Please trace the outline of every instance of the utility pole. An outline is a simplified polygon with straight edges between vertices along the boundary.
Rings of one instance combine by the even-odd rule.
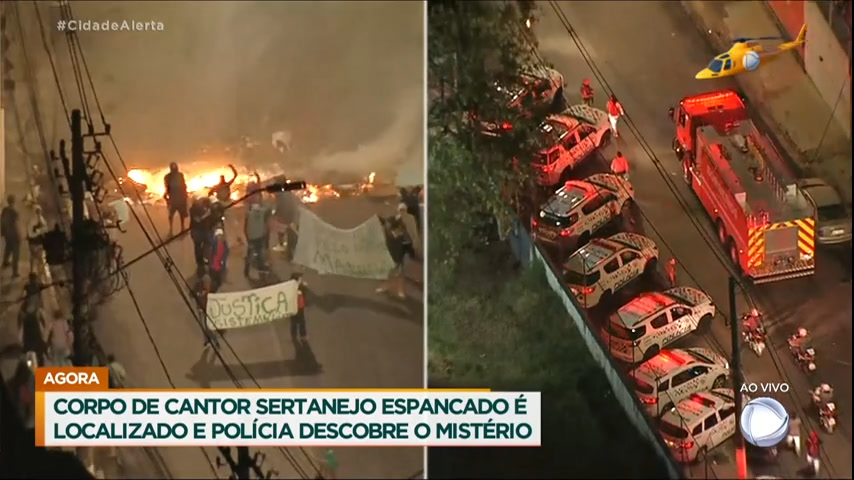
[[[89,342],[88,310],[85,306],[86,298],[86,246],[83,240],[85,236],[85,198],[87,171],[86,161],[84,157],[84,138],[82,128],[82,115],[80,109],[74,109],[71,114],[71,169],[65,168],[70,174],[67,179],[72,203],[72,231],[71,235],[72,257],[72,323],[74,335],[74,349],[75,363],[79,366],[89,365],[92,359]],[[63,150],[62,155],[64,163],[68,163]]]
[[[740,323],[737,312],[736,299],[736,290],[737,286],[735,277],[730,275],[728,285],[729,307],[729,313],[731,332],[732,352],[731,365],[731,372],[733,383],[733,389],[735,400],[735,408],[736,414],[740,416],[743,408],[743,397],[740,390],[744,382],[743,379],[740,350],[741,350]],[[740,479],[747,479],[747,460],[745,448],[745,442],[740,428],[735,427],[736,456],[738,475]]]
[[[274,470],[270,470],[265,473],[261,467],[265,457],[264,453],[256,453],[252,455],[248,446],[237,447],[237,460],[232,457],[230,447],[219,447],[220,455],[216,459],[217,466],[221,467],[226,464],[232,470],[231,480],[266,480],[278,476],[278,472]]]

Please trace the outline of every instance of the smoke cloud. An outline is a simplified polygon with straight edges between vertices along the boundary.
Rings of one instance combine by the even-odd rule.
[[[310,177],[363,177],[373,170],[391,180],[400,169],[423,168],[423,5],[419,2],[126,2],[72,2],[74,16],[80,20],[162,22],[165,31],[129,32],[82,32],[78,33],[106,117],[131,168],[159,168],[173,161],[188,161],[205,145],[215,148],[234,144],[245,134],[261,144],[254,163],[245,167],[267,170],[274,166]],[[286,131],[292,136],[292,149],[283,157],[273,149],[271,138],[275,131]],[[72,105],[79,105],[75,89],[71,87],[70,67],[66,67],[66,91]],[[58,58],[68,57],[64,39],[54,38]],[[59,11],[52,11],[54,24]]]

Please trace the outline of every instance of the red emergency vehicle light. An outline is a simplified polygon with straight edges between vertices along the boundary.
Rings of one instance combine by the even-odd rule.
[[[708,110],[716,109],[731,110],[745,108],[740,96],[734,91],[728,90],[721,91],[703,94],[685,98],[681,102],[682,106],[691,114],[695,114],[689,110],[697,108],[702,108]]]
[[[678,356],[667,350],[662,350],[658,355],[661,360],[666,363],[673,362],[681,365],[685,363],[684,359]]]

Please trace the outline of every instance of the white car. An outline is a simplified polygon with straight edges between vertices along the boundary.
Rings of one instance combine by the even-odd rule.
[[[546,186],[556,185],[569,176],[573,169],[586,160],[599,148],[607,144],[610,138],[610,126],[606,112],[580,103],[572,106],[559,114],[549,116],[540,128],[544,143],[544,148],[538,152],[534,165],[538,172],[538,184]]]
[[[636,392],[648,414],[657,417],[694,393],[724,387],[729,375],[729,365],[724,357],[708,349],[702,348],[689,348],[685,349],[663,350],[653,357],[629,372],[628,376],[634,384]]]
[[[620,289],[645,273],[654,271],[659,255],[658,248],[651,239],[636,233],[623,232],[607,238],[595,238],[571,255],[563,266],[563,279],[583,308],[592,308],[598,305],[602,300],[610,297]]]
[[[813,204],[816,210],[818,219],[817,230],[817,240],[820,245],[832,245],[848,243],[852,241],[852,220],[838,192],[824,181],[818,178],[807,178],[799,182],[800,188]]]
[[[595,174],[582,181],[572,180],[566,182],[542,207],[537,218],[533,220],[532,225],[535,236],[543,243],[565,246],[572,240],[576,240],[576,245],[585,245],[594,233],[623,214],[630,214],[630,208],[634,198],[634,190],[630,183],[621,177],[609,174]]]
[[[698,460],[703,461],[708,451],[723,443],[733,436],[738,425],[739,416],[736,411],[735,394],[732,389],[721,388],[693,394],[662,416],[659,426],[660,433],[673,454],[674,459],[683,463],[690,463]],[[746,397],[744,403],[748,403]]]
[[[633,299],[612,315],[601,331],[603,341],[609,348],[613,357],[624,362],[636,363],[653,357],[662,349],[695,330],[706,331],[710,326],[716,310],[712,300],[708,295],[695,288],[683,286],[670,289],[664,292],[644,293]]]

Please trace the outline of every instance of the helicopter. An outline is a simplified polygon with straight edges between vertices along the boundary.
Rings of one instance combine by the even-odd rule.
[[[790,42],[785,42],[771,48],[766,49],[760,42],[772,40],[782,40],[783,38],[779,36],[750,37],[736,38],[731,48],[726,52],[718,55],[711,61],[707,67],[696,74],[695,78],[702,80],[726,77],[757,70],[761,66],[765,65],[778,58],[784,53],[804,45],[806,41],[807,24],[804,24],[801,29],[796,39]]]

